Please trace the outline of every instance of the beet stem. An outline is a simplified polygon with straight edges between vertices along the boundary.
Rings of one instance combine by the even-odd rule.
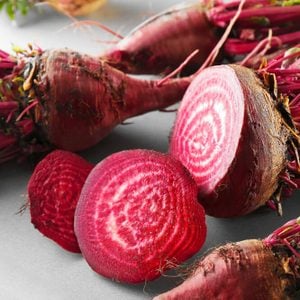
[[[197,49],[191,53],[180,65],[180,66],[163,78],[157,82],[157,87],[161,86],[164,83],[169,79],[173,77],[182,71],[185,66],[189,63],[191,59],[195,57],[199,52],[199,49]]]
[[[256,18],[261,17],[268,19],[270,23],[274,22],[278,16],[285,16],[284,20],[289,20],[293,16],[297,15],[300,11],[300,7],[296,5],[288,6],[270,6],[271,4],[268,6],[262,5],[261,7],[255,8],[247,8],[243,10],[239,17],[239,21],[245,19],[249,19],[255,16]],[[211,16],[216,24],[220,24],[224,26],[226,24],[234,17],[236,11],[229,11],[217,14],[212,11]]]
[[[300,216],[296,219],[292,220],[285,224],[281,227],[277,229],[271,234],[263,240],[263,241],[267,246],[271,248],[284,245],[288,247],[288,248],[296,257],[300,258],[300,252],[299,254],[300,244]]]
[[[240,63],[240,65],[245,65],[250,59],[256,55],[261,57],[265,55],[267,51],[271,48],[272,41],[277,41],[280,46],[281,42],[279,38],[277,37],[272,37],[272,32],[270,29],[269,32],[268,37],[259,42],[253,49]],[[261,49],[262,48],[263,48],[262,51]],[[260,50],[261,50],[261,52],[259,52]]]
[[[20,121],[27,112],[28,112],[38,104],[39,104],[39,102],[36,98],[32,103],[25,108],[19,115],[16,120],[16,122]]]
[[[214,62],[222,47],[225,43],[233,28],[237,20],[242,12],[242,9],[246,1],[247,0],[241,0],[237,10],[234,14],[229,23],[224,33],[219,41],[205,61],[198,72],[196,74],[200,71],[207,67],[212,65]]]

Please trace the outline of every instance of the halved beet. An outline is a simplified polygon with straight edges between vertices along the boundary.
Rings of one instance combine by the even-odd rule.
[[[161,275],[163,271],[179,264],[193,255],[201,248],[206,236],[206,230],[204,210],[197,200],[197,186],[182,164],[168,155],[148,150],[130,150],[113,154],[98,164],[89,175],[82,191],[75,214],[75,232],[83,255],[93,270],[102,275],[122,282],[135,283],[151,280]]]
[[[72,252],[79,253],[80,251],[74,231],[74,220],[75,208],[77,204],[81,190],[86,179],[93,166],[88,162],[79,156],[70,152],[59,150],[55,150],[46,156],[36,167],[30,179],[28,186],[28,194],[32,224],[43,234],[54,241],[65,249]]]
[[[206,211],[209,215],[221,217],[228,217],[246,214],[265,204],[272,197],[279,185],[279,175],[286,165],[287,140],[289,135],[282,118],[275,106],[275,102],[253,71],[244,67],[233,65],[217,66],[205,69],[197,76],[188,89],[180,106],[170,142],[170,153],[184,164],[196,181],[198,186],[199,200],[204,206]]]

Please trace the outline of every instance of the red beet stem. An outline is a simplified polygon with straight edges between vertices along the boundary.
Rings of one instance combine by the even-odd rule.
[[[295,47],[289,49],[268,62],[260,69],[257,71],[262,75],[267,73],[275,75],[277,85],[278,93],[289,97],[291,106],[292,107],[296,100],[293,101],[293,96],[298,99],[300,92],[300,47],[295,46]]]
[[[296,45],[300,40],[298,20],[300,15],[300,5],[297,3],[281,3],[269,1],[246,1],[246,2],[231,33],[224,46],[224,52],[235,60],[239,59],[239,55],[245,55],[251,53],[259,44],[263,39],[267,37],[270,31],[272,32],[272,41],[268,46],[267,53],[270,54],[285,45]],[[235,15],[240,1],[231,1],[227,4],[222,1],[216,1],[216,3],[211,4],[211,8],[207,12],[209,20],[217,27],[226,27]],[[250,61],[248,66],[251,66]]]
[[[274,231],[274,232],[264,239],[265,244],[270,247],[273,247],[285,244],[286,246],[285,242],[288,241],[290,245],[293,244],[294,251],[298,250],[299,251],[300,247],[300,217],[299,217],[288,222],[279,228]],[[297,252],[297,256],[300,256],[300,254],[298,253]]]
[[[239,20],[244,20],[244,19],[248,20],[254,17],[257,18],[261,17],[268,20],[268,23],[272,23],[277,21],[278,16],[280,17],[280,21],[289,21],[298,18],[300,13],[300,5],[284,6],[273,6],[272,7],[270,3],[269,6],[264,5],[258,6],[255,8],[245,8],[239,17]],[[212,10],[209,14],[212,21],[217,24],[221,26],[227,25],[234,15],[236,11],[230,11],[222,13],[216,13]],[[253,23],[257,22],[257,20],[254,20]],[[260,1],[255,1],[258,2]]]
[[[224,48],[226,52],[231,54],[232,55],[237,55],[246,54],[250,52],[258,45],[260,41],[250,41],[238,39],[229,38],[226,42]],[[270,47],[275,49],[278,48],[283,45],[294,45],[300,42],[300,31],[295,31],[297,32],[288,33],[280,35],[275,36],[271,42]]]
[[[4,102],[0,102],[0,112],[1,116],[6,117],[7,117],[11,114],[12,114],[18,110],[18,106],[17,102],[13,101],[2,101]]]
[[[8,136],[0,133],[0,149],[2,149],[8,147],[12,145],[16,142],[16,138],[15,138],[12,136]]]
[[[80,54],[69,50],[56,50],[50,51],[32,50],[31,52],[25,51],[13,59],[15,66],[8,72],[5,68],[0,89],[2,95],[0,99],[0,132],[4,135],[16,139],[15,148],[21,153],[27,154],[36,149],[47,148],[54,146],[73,151],[85,149],[97,143],[115,127],[126,119],[149,111],[164,108],[179,101],[183,95],[190,82],[190,78],[170,80],[162,86],[157,86],[157,81],[135,79],[112,67],[98,58]],[[21,130],[19,124],[25,120],[32,120],[31,132]]]

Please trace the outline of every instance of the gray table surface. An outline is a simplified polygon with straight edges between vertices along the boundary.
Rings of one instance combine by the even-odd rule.
[[[71,254],[63,250],[50,240],[42,236],[31,224],[28,210],[21,215],[17,213],[22,205],[26,202],[26,186],[33,168],[28,164],[17,165],[14,161],[0,166],[0,299],[11,300],[27,300],[108,299],[117,300],[151,299],[153,295],[171,288],[179,282],[179,278],[163,277],[151,283],[130,286],[113,282],[98,275],[92,271],[80,255]],[[33,12],[26,18],[19,18],[17,24],[12,24],[2,13],[0,20],[0,48],[9,51],[12,45],[18,45],[24,47],[29,42],[36,44],[44,49],[62,47],[67,47],[92,54],[100,53],[110,45],[102,41],[111,41],[112,37],[96,27],[76,29],[70,25],[72,21],[47,8],[43,8],[41,13]],[[119,126],[105,139],[95,147],[81,154],[89,160],[95,163],[112,153],[123,149],[144,148],[166,152],[168,148],[168,137],[170,133],[175,113],[153,112],[131,119],[132,125]],[[293,197],[284,203],[284,217],[279,217],[273,212],[265,208],[244,217],[232,219],[219,219],[207,217],[208,231],[208,237],[202,250],[194,258],[200,255],[208,249],[229,241],[235,241],[248,238],[262,238],[274,229],[290,219],[298,216],[300,208],[299,193],[295,193]],[[124,35],[136,25],[154,13],[178,2],[174,0],[165,1],[115,0],[108,0],[108,4],[100,11],[92,14],[87,18],[99,20]]]

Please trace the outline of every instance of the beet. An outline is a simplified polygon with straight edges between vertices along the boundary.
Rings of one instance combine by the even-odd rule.
[[[93,166],[78,155],[66,151],[56,150],[49,154],[36,166],[28,184],[28,199],[30,208],[31,220],[32,224],[43,234],[54,241],[66,250],[77,253],[81,252],[74,232],[74,219],[75,209],[84,183]]]
[[[113,66],[127,73],[144,74],[157,74],[170,71],[178,67],[194,50],[199,49],[199,54],[190,61],[188,67],[185,72],[197,69],[202,64],[217,42],[219,38],[215,32],[215,28],[210,24],[206,15],[204,6],[200,1],[193,3],[183,3],[172,7],[167,10],[152,17],[137,27],[103,56]]]
[[[75,231],[82,254],[94,271],[102,275],[121,282],[136,283],[155,279],[167,269],[176,266],[196,253],[203,244],[206,234],[205,217],[203,208],[197,201],[197,189],[196,184],[182,165],[170,156],[149,150],[129,150],[113,154],[98,164],[89,175],[82,191],[75,213]]]
[[[299,220],[295,219],[287,223],[263,240],[246,240],[235,243],[229,243],[212,250],[195,263],[187,280],[177,287],[172,290],[154,298],[154,300],[183,300],[196,299],[200,300],[213,299],[220,299],[224,300],[237,299],[250,299],[254,300],[271,299],[295,299],[296,293],[300,289],[299,280],[300,279],[299,272],[300,261],[299,246]]]
[[[166,107],[180,100],[191,79],[175,79],[162,86],[158,86],[156,81],[138,79],[130,77],[120,71],[113,68],[100,59],[68,50],[58,50],[44,51],[35,49],[21,54],[15,58],[4,52],[0,52],[1,57],[0,66],[2,81],[0,88],[2,96],[0,103],[0,162],[37,152],[44,151],[50,147],[54,147],[72,151],[79,151],[93,146],[108,134],[116,125],[121,123],[126,119],[149,111]]]
[[[293,46],[300,42],[300,28],[298,21],[300,14],[300,5],[293,0],[289,3],[285,2],[267,0],[257,1],[219,1],[206,0],[193,3],[184,3],[173,7],[151,18],[136,28],[132,32],[106,53],[102,56],[114,67],[129,73],[142,74],[152,74],[167,73],[175,69],[192,53],[198,48],[198,54],[190,62],[180,75],[191,72],[203,64],[211,53],[223,34],[227,31],[231,21],[237,15],[237,21],[232,26],[221,50],[221,54],[215,62],[226,61],[234,62],[242,60],[244,65],[251,67],[259,65],[262,57],[267,54],[271,55],[284,47]],[[242,9],[240,13],[238,8]]]
[[[284,119],[267,89],[253,71],[244,67],[232,65],[211,67],[201,72],[192,83],[186,93],[179,109],[170,143],[170,153],[182,162],[191,173],[198,185],[199,200],[204,206],[207,213],[213,216],[228,217],[246,214],[263,205],[277,193],[281,184],[280,176],[287,165],[288,141],[290,137],[290,132],[284,124]]]

